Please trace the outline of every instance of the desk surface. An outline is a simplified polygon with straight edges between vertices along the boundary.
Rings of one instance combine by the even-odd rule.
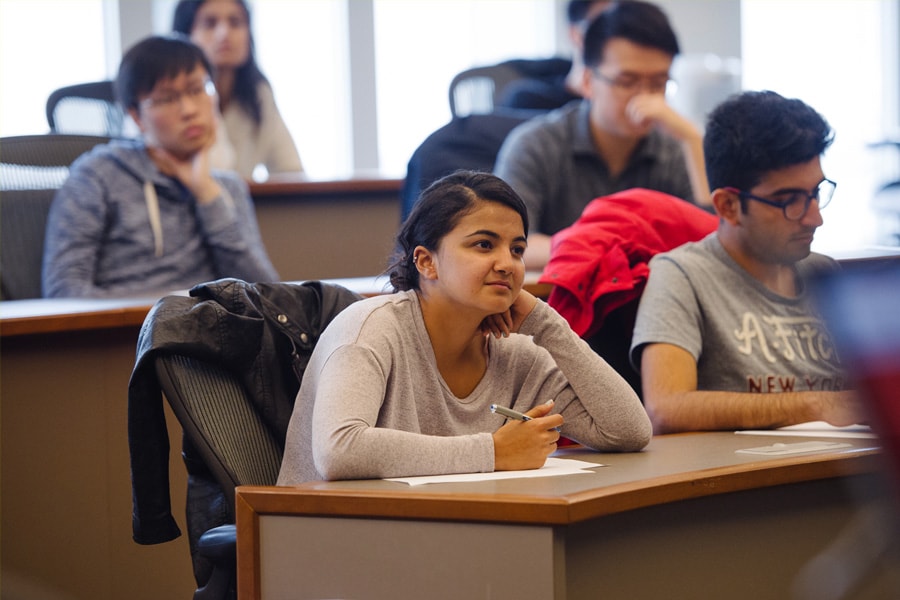
[[[140,327],[150,309],[161,296],[113,299],[36,299],[4,301],[0,303],[0,337],[8,337],[35,334],[68,332],[73,331],[111,329],[123,327]],[[373,296],[390,292],[387,278],[383,276],[321,280],[343,286],[364,296]],[[525,287],[537,296],[547,298],[552,286],[536,282],[540,273],[528,273],[526,277]],[[187,291],[173,291],[170,295],[186,295]]]
[[[597,453],[580,449],[561,449],[557,454],[606,465],[589,474],[529,479],[511,479],[471,483],[433,484],[411,487],[402,483],[379,480],[313,482],[289,488],[244,486],[237,489],[238,509],[246,517],[256,514],[278,514],[479,521],[557,525],[564,525],[643,507],[744,490],[872,472],[879,468],[878,448],[872,439],[841,439],[852,447],[837,451],[773,458],[734,453],[739,449],[809,440],[804,438],[738,435],[728,431],[655,436],[644,452],[617,454]]]
[[[251,196],[256,200],[265,198],[287,196],[298,199],[308,196],[335,195],[342,196],[351,196],[359,194],[386,193],[399,196],[403,183],[403,179],[381,177],[376,174],[357,173],[350,177],[339,179],[319,180],[311,179],[301,174],[287,174],[273,175],[266,182],[250,183]]]

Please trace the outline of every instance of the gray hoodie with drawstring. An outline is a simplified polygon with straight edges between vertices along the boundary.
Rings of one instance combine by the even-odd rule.
[[[141,140],[118,140],[95,148],[72,164],[69,177],[55,196],[48,219],[42,278],[44,297],[115,297],[148,295],[188,289],[195,284],[231,276],[250,282],[273,282],[279,279],[263,246],[247,185],[236,174],[214,170],[213,176],[223,189],[223,194],[210,203],[201,206],[183,184],[159,171]]]

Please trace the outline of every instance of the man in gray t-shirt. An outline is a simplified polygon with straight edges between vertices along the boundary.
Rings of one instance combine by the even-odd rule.
[[[693,430],[768,428],[821,420],[840,426],[855,423],[858,416],[854,393],[844,390],[844,374],[829,334],[808,296],[806,281],[816,270],[836,268],[833,259],[809,252],[815,230],[823,224],[821,210],[829,201],[836,185],[823,175],[820,157],[833,139],[831,128],[819,114],[799,100],[788,100],[772,92],[746,92],[723,103],[709,117],[704,145],[712,201],[720,220],[718,230],[703,240],[654,257],[639,309],[631,349],[631,362],[641,371],[644,401],[657,433]]]

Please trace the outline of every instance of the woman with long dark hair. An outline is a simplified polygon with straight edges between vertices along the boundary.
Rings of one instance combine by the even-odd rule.
[[[395,292],[358,301],[337,315],[318,340],[303,379],[288,431],[278,485],[291,485],[311,480],[376,478],[541,468],[562,435],[600,451],[638,451],[651,440],[650,421],[632,387],[586,344],[557,312],[523,288],[528,225],[527,209],[516,193],[503,181],[488,173],[460,172],[443,178],[425,190],[397,237],[397,254],[389,274]],[[527,419],[503,421],[505,408],[523,413]]]
[[[254,44],[250,26],[250,12],[245,0],[181,0],[175,8],[172,30],[185,34],[202,49],[211,65],[224,127],[219,132],[220,166],[237,170],[244,178],[251,179],[256,168],[261,165],[270,173],[302,171],[302,165],[294,142],[276,106],[270,84],[257,65],[254,53]]]

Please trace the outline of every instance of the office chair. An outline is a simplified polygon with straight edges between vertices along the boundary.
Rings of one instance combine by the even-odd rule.
[[[527,78],[545,80],[564,77],[572,65],[570,60],[559,58],[545,59],[512,59],[493,65],[474,67],[458,73],[451,81],[449,88],[449,103],[453,118],[474,114],[487,114],[493,112],[495,107],[499,106],[505,87],[511,82]]]
[[[80,155],[97,145],[109,141],[108,137],[46,134],[0,138],[0,299],[9,300],[41,297],[41,271],[47,216],[56,190],[66,180],[70,164]]]
[[[303,375],[320,335],[335,316],[362,296],[339,285],[315,281],[300,283],[250,283],[230,277],[193,286],[188,296],[167,296],[159,300],[146,316],[137,344],[137,358],[128,389],[128,425],[131,462],[134,540],[141,544],[166,543],[182,534],[170,512],[168,455],[170,437],[163,410],[162,393],[181,425],[184,463],[188,474],[186,520],[197,588],[194,600],[234,599],[236,583],[236,544],[234,492],[237,485],[275,485],[288,426]]]
[[[170,354],[156,358],[156,371],[163,393],[182,427],[187,440],[196,451],[225,494],[229,523],[208,530],[199,538],[196,551],[214,565],[208,582],[194,592],[194,600],[232,598],[236,587],[236,532],[234,524],[234,489],[239,485],[275,485],[282,457],[282,451],[236,377],[222,366],[185,356]]]
[[[401,223],[406,219],[418,200],[420,193],[434,181],[459,169],[492,172],[501,145],[511,130],[532,116],[528,111],[503,110],[485,114],[472,114],[454,119],[433,132],[417,147],[407,164],[407,171],[401,193]]]
[[[0,192],[0,300],[16,300],[42,297],[41,288],[41,276],[46,224],[49,211],[55,192],[52,188],[44,190],[12,190]]]
[[[56,90],[49,96],[45,107],[48,124],[52,133],[75,133],[121,137],[123,133],[125,119],[123,111],[116,102],[112,80],[99,81],[68,86]]]

